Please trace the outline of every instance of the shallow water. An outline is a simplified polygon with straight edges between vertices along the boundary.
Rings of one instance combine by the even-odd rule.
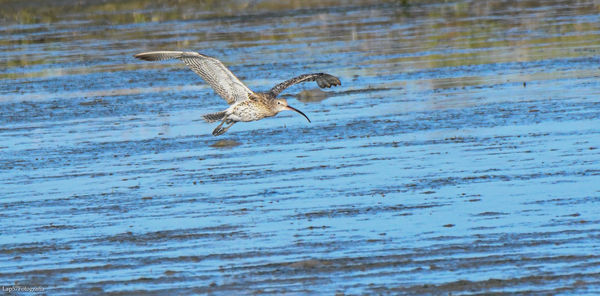
[[[592,1],[561,1],[441,2],[300,1],[281,4],[277,1],[234,1],[200,4],[189,1],[118,1],[65,3],[7,1],[2,10],[0,87],[0,226],[0,286],[42,287],[47,295],[136,294],[502,294],[600,294],[600,215],[600,130],[599,72],[600,3]],[[202,114],[224,109],[226,104],[193,73],[177,62],[150,63],[135,60],[132,55],[147,50],[191,49],[219,58],[251,88],[261,92],[294,75],[324,71],[340,77],[343,86],[318,92],[312,83],[294,86],[284,93],[292,105],[307,113],[313,123],[292,112],[256,122],[236,124],[220,138],[210,135],[215,125],[200,121]]]

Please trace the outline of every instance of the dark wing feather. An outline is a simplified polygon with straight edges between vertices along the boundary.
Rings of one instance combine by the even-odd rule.
[[[224,65],[218,60],[214,58],[194,52],[170,51],[155,51],[153,52],[147,52],[134,55],[134,57],[140,59],[148,61],[158,61],[170,59],[179,59],[192,69],[195,73],[202,77],[214,90],[218,94],[230,104],[247,99],[253,92],[245,85]]]
[[[292,85],[303,82],[308,81],[316,81],[319,87],[324,88],[329,88],[329,87],[341,85],[340,81],[337,77],[324,73],[315,73],[311,74],[307,74],[301,75],[283,82],[277,85],[270,90],[270,93],[274,96],[278,95],[284,90]]]

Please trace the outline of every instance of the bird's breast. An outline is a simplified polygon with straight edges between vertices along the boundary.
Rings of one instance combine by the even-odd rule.
[[[269,111],[258,104],[240,104],[234,108],[232,114],[228,117],[237,121],[243,121],[245,122],[259,120],[266,117],[273,116]]]

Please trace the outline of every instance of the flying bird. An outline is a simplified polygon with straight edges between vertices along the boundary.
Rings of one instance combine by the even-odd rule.
[[[273,116],[284,110],[294,111],[302,115],[310,122],[309,118],[301,111],[289,105],[285,99],[278,99],[277,96],[285,89],[295,84],[307,81],[316,81],[319,87],[324,88],[341,85],[340,79],[329,74],[322,73],[304,74],[285,81],[275,86],[269,92],[255,92],[251,90],[234,75],[222,62],[215,58],[195,52],[171,51],[154,51],[135,54],[135,58],[148,61],[158,61],[172,59],[179,59],[211,86],[216,93],[224,99],[230,106],[222,111],[202,115],[207,122],[222,121],[211,133],[215,136],[221,135],[237,122],[245,122],[254,121]]]

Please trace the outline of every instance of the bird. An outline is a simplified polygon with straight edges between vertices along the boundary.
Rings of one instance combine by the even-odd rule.
[[[134,54],[135,58],[147,61],[159,61],[173,59],[180,60],[212,87],[212,89],[230,105],[226,110],[207,114],[202,116],[205,121],[210,123],[222,121],[211,133],[215,136],[222,135],[237,122],[246,122],[259,120],[268,117],[272,117],[285,110],[295,111],[303,116],[310,122],[308,116],[301,111],[289,105],[286,99],[276,97],[286,89],[295,84],[314,80],[320,88],[328,88],[341,85],[340,79],[330,74],[322,73],[303,74],[279,83],[267,92],[255,92],[251,90],[234,75],[221,61],[213,57],[196,52],[176,51],[153,51]]]

